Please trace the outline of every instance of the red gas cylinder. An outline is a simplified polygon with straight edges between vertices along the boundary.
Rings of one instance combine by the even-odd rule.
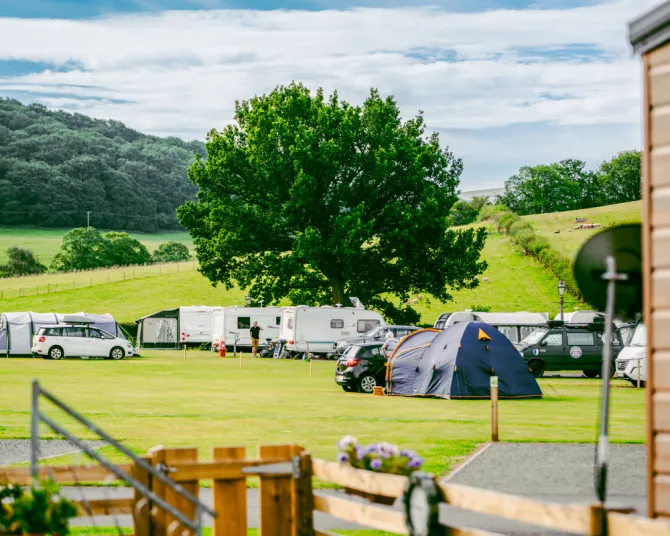
[[[226,355],[226,348],[225,344],[221,343],[219,345],[219,357],[225,357]]]

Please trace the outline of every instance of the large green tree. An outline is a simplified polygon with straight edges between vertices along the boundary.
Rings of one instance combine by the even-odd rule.
[[[604,162],[600,167],[598,171],[599,182],[607,204],[613,204],[639,200],[641,197],[641,162],[640,151],[634,150],[620,152],[609,161]]]
[[[397,306],[415,293],[428,293],[443,301],[450,299],[449,288],[474,288],[487,264],[479,259],[485,240],[485,230],[457,232],[447,230],[448,213],[455,200],[463,162],[441,147],[437,135],[426,135],[422,114],[403,122],[396,102],[373,91],[361,107],[342,102],[336,93],[326,99],[322,90],[312,93],[301,84],[293,84],[236,104],[235,124],[208,134],[206,162],[199,158],[189,170],[189,177],[199,188],[196,202],[188,202],[177,211],[181,222],[192,233],[201,270],[212,282],[249,287],[252,296],[270,304],[287,297],[294,303],[347,305],[349,297],[356,296],[394,321],[418,321],[418,313],[406,306]]]

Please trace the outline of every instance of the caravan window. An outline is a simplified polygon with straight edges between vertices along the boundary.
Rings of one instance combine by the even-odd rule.
[[[518,342],[518,335],[516,326],[496,326],[497,329],[507,337],[510,341],[514,343]]]
[[[590,332],[567,332],[567,344],[570,346],[591,346],[595,345],[594,333]]]
[[[287,322],[287,328],[289,329],[293,329],[293,318],[289,318]]]
[[[237,328],[240,329],[250,329],[251,325],[250,317],[238,317],[237,320]]]
[[[365,333],[381,325],[381,321],[374,319],[362,319],[357,321],[357,333]]]
[[[276,325],[279,326],[281,321],[281,317],[277,316],[279,317],[276,317]]]
[[[330,327],[333,329],[342,329],[344,326],[344,321],[340,319],[331,319],[330,323]]]

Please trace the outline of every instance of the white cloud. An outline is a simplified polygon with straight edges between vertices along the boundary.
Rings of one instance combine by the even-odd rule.
[[[344,98],[359,103],[373,86],[395,96],[407,117],[422,109],[432,129],[478,129],[524,123],[554,123],[564,125],[630,124],[636,130],[640,114],[640,68],[627,43],[627,22],[650,7],[656,0],[617,0],[594,6],[562,10],[493,11],[478,13],[451,13],[432,8],[357,9],[337,11],[272,11],[208,10],[126,15],[86,20],[0,19],[0,58],[77,66],[81,68],[64,72],[48,71],[0,80],[0,92],[17,91],[34,93],[34,100],[96,116],[118,119],[140,130],[157,134],[202,138],[211,127],[221,128],[232,119],[234,102],[299,79],[310,87],[323,86],[328,92],[337,89]],[[576,45],[595,49],[598,53],[587,58],[559,59],[546,52]],[[433,61],[417,57],[417,51],[449,54],[459,61]]]

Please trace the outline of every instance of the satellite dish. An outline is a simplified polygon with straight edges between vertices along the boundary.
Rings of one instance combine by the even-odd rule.
[[[610,228],[593,236],[581,247],[574,264],[574,276],[580,291],[585,300],[601,311],[606,310],[607,294],[607,281],[602,277],[606,270],[606,258],[612,256],[616,262],[616,273],[625,275],[626,279],[617,281],[615,287],[615,317],[626,319],[633,318],[642,311],[642,269],[641,224],[627,224]]]

